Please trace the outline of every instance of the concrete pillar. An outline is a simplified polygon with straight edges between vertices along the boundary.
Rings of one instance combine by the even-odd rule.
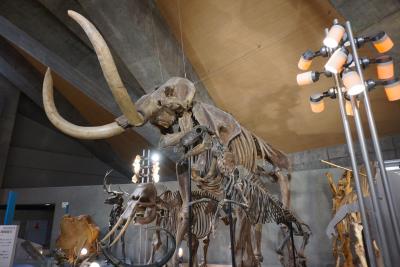
[[[11,141],[14,124],[18,106],[20,91],[11,84],[4,76],[0,75],[0,188],[2,187],[4,175],[4,172],[7,160],[8,153]]]

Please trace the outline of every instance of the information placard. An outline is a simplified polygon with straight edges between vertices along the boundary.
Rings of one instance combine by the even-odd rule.
[[[13,264],[18,233],[18,225],[0,225],[0,266],[5,267],[11,267]]]

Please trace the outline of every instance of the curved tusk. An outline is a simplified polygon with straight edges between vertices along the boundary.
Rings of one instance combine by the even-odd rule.
[[[113,227],[100,242],[101,243],[105,243],[106,240],[110,238],[110,237],[117,229],[123,221],[123,219],[124,218],[120,217],[117,222]]]
[[[131,100],[129,95],[120,77],[111,53],[104,39],[94,25],[84,17],[75,11],[68,10],[68,15],[80,25],[85,32],[93,46],[98,58],[102,71],[116,101],[120,109],[127,119],[130,125],[135,126],[141,126],[144,122],[143,116],[137,112],[135,105]]]
[[[43,84],[43,103],[45,111],[47,116],[54,126],[64,133],[70,136],[80,139],[102,139],[111,137],[122,133],[125,130],[115,122],[100,126],[87,127],[74,125],[63,118],[58,112],[54,102],[53,81],[51,74],[51,70],[48,68],[46,72]]]
[[[165,265],[172,257],[173,256],[176,249],[176,240],[173,234],[169,231],[164,228],[157,227],[155,228],[161,230],[159,231],[163,231],[167,234],[168,238],[166,239],[171,241],[171,245],[167,246],[168,250],[163,257],[155,262],[148,264],[131,264],[125,263],[113,256],[109,249],[109,247],[105,246],[101,246],[102,251],[105,257],[115,266],[136,267],[160,267],[165,266]]]
[[[130,216],[123,227],[118,234],[118,235],[112,242],[109,246],[110,247],[112,246],[120,239],[127,229],[133,218],[133,216]]]

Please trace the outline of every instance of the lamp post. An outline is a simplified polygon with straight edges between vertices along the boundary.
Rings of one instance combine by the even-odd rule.
[[[324,92],[315,94],[310,97],[310,104],[312,112],[319,113],[324,110],[324,98],[338,99],[340,111],[354,176],[359,208],[364,229],[364,235],[371,267],[377,265],[375,256],[370,222],[367,215],[359,177],[350,126],[346,115],[354,117],[356,130],[367,175],[372,203],[374,219],[377,226],[379,243],[386,266],[393,266],[389,248],[388,237],[385,228],[381,206],[388,207],[390,229],[394,233],[396,249],[400,252],[400,230],[395,211],[393,200],[379,143],[377,132],[369,99],[368,92],[378,85],[383,85],[389,101],[400,100],[400,79],[394,78],[393,59],[386,55],[373,59],[359,58],[357,49],[366,43],[371,41],[379,53],[385,53],[393,47],[393,43],[385,32],[380,32],[373,36],[360,37],[354,38],[350,22],[346,22],[345,26],[339,24],[335,19],[333,25],[326,33],[322,48],[316,52],[306,51],[300,59],[298,66],[300,70],[308,70],[314,58],[318,56],[329,57],[324,72],[315,72],[311,71],[297,75],[297,83],[301,86],[317,82],[321,73],[328,77],[334,76],[335,87]],[[364,105],[373,144],[381,175],[383,188],[383,201],[379,201],[376,189],[376,183],[372,174],[363,126],[361,122],[359,104],[362,100]],[[362,69],[370,64],[377,64],[378,81],[369,80],[365,81]]]

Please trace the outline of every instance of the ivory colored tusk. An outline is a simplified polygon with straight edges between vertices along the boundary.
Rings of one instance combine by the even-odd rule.
[[[111,235],[115,232],[121,223],[122,223],[123,219],[124,218],[120,217],[117,222],[114,226],[104,237],[100,242],[100,243],[104,243],[107,239],[109,239]]]
[[[110,247],[114,245],[121,237],[124,233],[128,227],[132,220],[133,216],[130,216],[125,224],[119,233],[118,236],[114,239],[110,245]]]
[[[135,105],[131,100],[129,95],[120,77],[111,53],[104,39],[94,25],[84,17],[75,11],[68,10],[68,15],[80,25],[85,32],[93,46],[99,61],[102,71],[116,101],[120,109],[127,119],[130,125],[135,126],[141,126],[144,122],[143,116],[137,112]]]
[[[80,139],[102,139],[111,137],[120,134],[124,132],[124,128],[120,127],[116,122],[111,123],[101,126],[86,127],[82,126],[78,126],[69,122],[62,117],[58,112],[54,102],[53,79],[52,81],[51,70],[48,68],[46,72],[43,84],[43,103],[45,112],[47,116],[54,126],[64,133],[70,136]]]

